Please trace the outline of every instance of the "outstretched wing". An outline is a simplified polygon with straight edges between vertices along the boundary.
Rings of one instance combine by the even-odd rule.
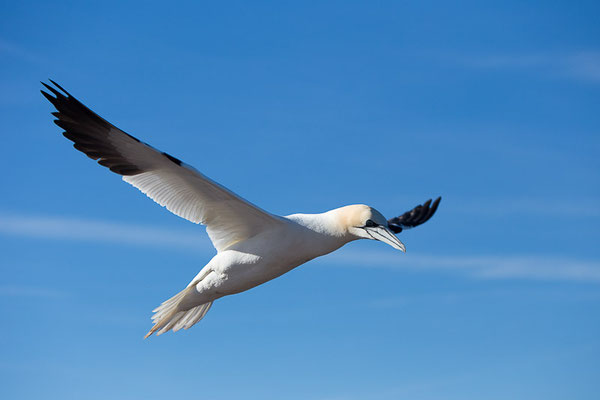
[[[422,224],[431,218],[436,211],[441,200],[440,196],[432,203],[431,198],[422,205],[418,205],[413,209],[404,213],[402,215],[388,220],[388,226],[395,234],[402,232],[403,229],[408,229]]]
[[[133,185],[149,197],[175,214],[192,222],[206,225],[209,236],[217,250],[221,251],[235,243],[253,236],[276,224],[282,223],[278,217],[268,213],[239,197],[235,194],[169,154],[161,152],[122,131],[93,112],[56,83],[51,81],[57,88],[42,83],[55,97],[44,91],[40,91],[54,106],[57,111],[52,113],[57,119],[53,121],[66,131],[62,134],[74,143],[74,147],[110,170],[123,176],[123,180]]]

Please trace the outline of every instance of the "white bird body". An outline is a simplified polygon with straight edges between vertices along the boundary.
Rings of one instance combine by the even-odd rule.
[[[63,93],[45,84],[43,85],[57,97],[41,92],[57,109],[55,123],[66,130],[63,135],[74,142],[74,147],[122,176],[124,180],[173,213],[192,222],[204,224],[217,253],[189,284],[186,288],[156,308],[152,317],[154,325],[147,335],[189,328],[205,316],[214,301],[224,296],[242,292],[278,277],[308,261],[336,250],[351,241],[359,239],[379,240],[405,252],[405,247],[395,234],[423,223],[436,211],[440,197],[431,206],[431,200],[398,217],[388,220],[379,212],[367,205],[350,205],[319,214],[295,214],[284,217],[273,215],[248,202],[179,160],[157,150],[122,131],[94,113],[54,82]]]
[[[339,248],[350,241],[358,239],[342,228],[339,217],[343,208],[320,214],[296,214],[279,218],[279,224],[268,224],[265,230],[252,237],[238,242],[223,250],[219,251],[189,284],[186,289],[165,302],[155,310],[153,318],[155,325],[146,337],[157,331],[159,335],[171,329],[176,330],[189,328],[202,318],[209,309],[213,301],[221,297],[242,292],[276,278],[302,264],[317,257],[327,254]]]
[[[327,213],[322,214],[296,214],[281,218],[282,223],[246,240],[239,242],[224,250],[217,253],[195,278],[189,284],[195,285],[197,294],[197,305],[223,296],[242,292],[278,277],[287,272],[308,261],[336,250],[345,244],[358,238],[339,234],[331,223],[332,217]]]

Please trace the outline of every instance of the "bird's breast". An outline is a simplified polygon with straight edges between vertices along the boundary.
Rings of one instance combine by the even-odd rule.
[[[301,227],[292,226],[285,229],[278,229],[263,233],[238,244],[219,254],[218,259],[219,269],[227,278],[226,286],[231,286],[228,291],[232,293],[243,291],[273,279],[312,259],[328,253],[342,246],[343,242],[322,236],[317,233],[311,232]]]

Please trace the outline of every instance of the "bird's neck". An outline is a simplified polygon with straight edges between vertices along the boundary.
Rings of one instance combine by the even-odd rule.
[[[306,241],[311,243],[305,243],[316,252],[315,256],[323,255],[331,252],[341,247],[349,242],[357,239],[357,237],[350,235],[345,227],[341,224],[337,215],[332,211],[319,214],[296,214],[285,217],[301,226],[305,233]]]
[[[328,236],[340,238],[348,236],[347,230],[339,223],[339,219],[332,210],[324,213],[316,214],[295,214],[287,216],[286,218],[295,222],[303,227],[308,229],[314,232]]]

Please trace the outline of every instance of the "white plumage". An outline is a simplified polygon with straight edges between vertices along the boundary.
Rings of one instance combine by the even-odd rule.
[[[275,278],[312,259],[330,253],[351,241],[364,238],[378,240],[404,252],[404,245],[394,234],[418,225],[428,220],[437,209],[440,199],[431,200],[398,217],[388,220],[376,210],[366,205],[350,205],[319,214],[298,214],[282,217],[271,214],[246,201],[235,194],[174,157],[159,151],[120,130],[91,111],[52,80],[56,88],[43,84],[54,96],[44,91],[41,93],[57,108],[55,123],[64,129],[63,135],[74,142],[74,147],[113,171],[122,175],[123,179],[175,214],[192,222],[204,224],[217,253],[189,284],[186,288],[156,308],[152,317],[154,325],[146,337],[155,332],[159,335],[170,330],[188,329],[204,317],[216,299],[247,290]]]

